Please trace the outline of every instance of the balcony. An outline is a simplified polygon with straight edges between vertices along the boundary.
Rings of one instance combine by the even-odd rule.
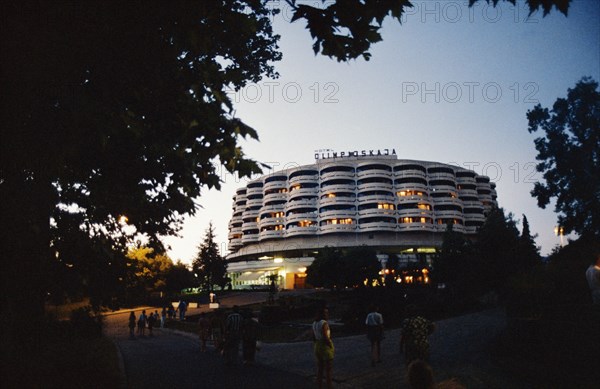
[[[330,210],[322,212],[319,213],[319,217],[321,220],[326,219],[338,219],[355,218],[356,214],[357,214],[356,210],[343,210],[339,209],[341,210]]]
[[[303,227],[290,225],[286,228],[285,235],[287,237],[299,236],[306,235],[313,235],[317,234],[318,230],[318,226],[314,225],[315,226],[311,226]]]
[[[322,173],[321,176],[321,181],[323,181],[331,179],[354,179],[355,177],[355,173],[353,172],[341,171],[334,171],[332,172]]]
[[[287,193],[279,193],[275,193],[265,194],[262,200],[264,205],[265,204],[275,201],[287,201]]]
[[[291,201],[295,198],[297,197],[301,197],[310,196],[318,197],[319,191],[318,185],[313,188],[302,188],[294,190],[290,190],[288,193],[288,200]]]
[[[430,205],[432,205],[432,204],[431,200],[426,192],[425,192],[423,196],[415,195],[402,196],[398,196],[396,197],[396,201],[398,205],[398,208],[400,208],[400,205],[408,203],[422,203]]]
[[[427,184],[420,182],[406,182],[402,183],[397,183],[395,184],[395,188],[396,192],[401,191],[417,191],[421,192],[428,193],[428,188]]]
[[[402,232],[417,231],[435,231],[435,226],[431,223],[426,223],[415,222],[411,223],[399,223],[397,226],[398,230]]]
[[[482,224],[484,223],[486,218],[483,213],[483,210],[481,214],[477,213],[465,213],[464,216],[465,224],[467,221],[472,222],[479,222]]]
[[[357,228],[357,224],[328,224],[324,225],[321,225],[319,229],[319,233],[321,234],[336,233],[351,233],[356,232]]]
[[[437,172],[435,173],[429,173],[428,175],[428,179],[431,180],[446,180],[455,181],[456,179],[455,175],[454,173],[446,172]]]
[[[285,235],[285,231],[283,230],[264,230],[259,233],[259,240],[262,241],[270,239],[279,239],[284,237]]]
[[[286,189],[287,191],[288,183],[287,185],[287,180],[283,180],[281,181],[272,181],[264,184],[263,189],[263,193],[274,190],[278,191],[282,189]]]
[[[359,232],[384,231],[395,231],[397,226],[395,218],[376,218],[370,220],[370,217],[365,219],[360,219],[358,228]],[[385,221],[384,219],[389,219]]]
[[[396,213],[397,212],[393,209],[387,209],[372,208],[368,209],[363,209],[358,211],[359,217],[363,218],[368,217],[384,217],[386,216],[391,217],[395,217]]]
[[[397,211],[397,216],[401,218],[406,217],[419,217],[417,218],[424,217],[431,218],[433,214],[432,210],[421,209],[417,208],[412,208],[408,209],[402,209]]]
[[[393,189],[393,185],[390,179],[390,182],[372,182],[359,184],[357,187],[359,192],[368,191],[390,191],[390,193]]]
[[[394,178],[396,179],[409,178],[413,178],[422,180],[426,180],[427,176],[425,172],[420,170],[412,169],[413,170],[408,170],[398,171],[394,172]]]
[[[442,197],[432,198],[434,204],[437,205],[446,205],[457,206],[461,208],[463,207],[463,201],[456,197],[452,197],[448,196],[449,197]]]
[[[249,197],[255,195],[262,195],[263,193],[263,189],[262,184],[261,186],[251,187],[253,188],[248,187],[247,190],[247,194],[245,194]]]
[[[477,234],[478,231],[480,227],[476,226],[465,226],[464,229],[464,233],[467,234]]]
[[[455,210],[434,210],[435,217],[437,218],[452,219],[456,219],[463,220],[463,214],[461,211]]]
[[[475,177],[473,175],[472,177],[468,176],[458,176],[457,174],[456,178],[456,182],[459,184],[468,185],[475,185],[476,183]]]
[[[291,186],[300,184],[318,184],[319,180],[319,178],[318,174],[316,174],[311,176],[307,175],[294,176],[288,180],[288,186],[292,187]]]
[[[230,224],[239,223],[241,223],[243,219],[241,214],[238,216],[233,216],[230,220]]]
[[[237,238],[235,239],[230,239],[228,245],[229,245],[229,249],[230,251],[234,251],[242,247],[243,245],[242,240],[241,238]]]
[[[270,218],[265,218],[261,219],[258,223],[258,227],[262,230],[264,227],[268,227],[272,226],[281,225],[285,224],[285,218],[281,217],[268,217]]]
[[[438,192],[456,192],[457,190],[456,186],[452,183],[447,182],[441,183],[437,183],[430,181],[429,185],[431,189],[431,193]]]
[[[356,176],[358,179],[371,178],[391,178],[393,174],[390,167],[389,170],[380,168],[379,168],[375,168],[366,170],[358,171],[357,170]]]
[[[321,194],[335,192],[350,192],[354,193],[356,189],[356,186],[354,182],[351,183],[344,184],[340,184],[322,185],[320,192]]]
[[[472,189],[459,189],[458,192],[459,196],[462,197],[477,197],[478,195],[476,190]]]
[[[461,224],[454,224],[453,223],[452,228],[454,232],[464,233],[465,231],[465,227]],[[435,230],[439,232],[445,232],[447,229],[447,225],[445,224],[435,224]]]
[[[286,213],[291,210],[301,208],[313,207],[316,208],[317,200],[316,198],[313,198],[309,199],[301,199],[290,201],[285,205],[284,209]]]
[[[242,226],[244,233],[249,230],[253,230],[254,229],[258,230],[258,222],[254,221],[255,222],[244,222]]]
[[[230,230],[230,232],[228,234],[228,240],[234,239],[237,238],[241,238],[242,234],[242,232],[241,227],[236,231]]]
[[[286,220],[286,224],[295,223],[297,223],[303,221],[311,221],[316,223],[317,219],[317,214],[315,209],[315,212],[311,212],[292,214],[288,215],[285,220]]]
[[[263,203],[263,201],[262,194],[260,198],[251,199],[247,200],[246,206],[249,207],[261,207]]]
[[[478,193],[478,198],[483,202],[492,202],[493,200],[491,194],[486,194]]]
[[[370,202],[388,202],[392,203],[396,201],[396,197],[392,192],[388,192],[390,193],[386,195],[382,194],[378,194],[362,196],[358,197],[359,204],[362,204]]]
[[[260,212],[260,208],[256,209],[247,209],[247,210],[243,212],[242,217],[243,220],[246,220],[252,218],[256,218],[258,217]]]
[[[258,242],[259,236],[258,231],[257,233],[249,234],[244,234],[241,240],[243,245],[247,245],[246,244]]]
[[[342,205],[353,205],[356,203],[356,199],[357,198],[353,197],[339,196],[341,197],[330,197],[322,198],[319,200],[319,204],[322,208],[324,206],[337,204]]]

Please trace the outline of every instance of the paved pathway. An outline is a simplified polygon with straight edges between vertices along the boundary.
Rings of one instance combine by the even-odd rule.
[[[312,351],[312,342],[300,342],[280,344],[263,344],[263,348],[257,354],[257,365],[248,367],[225,368],[222,360],[210,346],[206,353],[200,353],[198,340],[195,335],[158,330],[153,338],[128,339],[126,324],[127,314],[108,316],[109,334],[114,337],[122,354],[127,380],[127,386],[133,388],[151,387],[160,388],[174,387],[183,388],[310,388],[315,387],[314,381],[315,367]],[[436,322],[436,330],[430,339],[432,352],[431,361],[437,380],[456,377],[470,388],[518,388],[527,387],[522,383],[516,382],[494,366],[488,352],[489,344],[506,325],[503,310],[496,309]],[[399,330],[389,330],[382,344],[382,363],[374,367],[370,367],[369,344],[364,335],[335,338],[336,354],[334,364],[334,380],[336,388],[407,388],[404,363],[398,351]],[[229,305],[236,304],[243,305],[239,299],[232,297]]]
[[[436,330],[430,339],[432,353],[431,362],[437,380],[456,377],[470,388],[522,388],[523,384],[514,381],[505,374],[495,368],[488,353],[488,345],[506,325],[503,310],[491,310],[442,321],[436,323]],[[399,353],[399,330],[386,331],[382,346],[382,363],[374,367],[370,367],[370,344],[364,335],[354,336],[334,339],[336,354],[334,362],[334,380],[339,387],[358,388],[407,388],[403,357]],[[289,344],[266,344],[260,352],[260,360],[263,364],[281,369],[285,369],[304,376],[314,375],[314,363],[310,354],[311,342],[300,342]]]

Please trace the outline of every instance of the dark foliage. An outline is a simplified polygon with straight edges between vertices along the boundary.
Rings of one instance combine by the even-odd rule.
[[[203,242],[198,248],[198,253],[192,264],[192,271],[197,279],[196,284],[206,291],[212,291],[215,285],[223,289],[229,283],[229,279],[226,274],[226,264],[225,260],[219,253],[218,247],[215,241],[214,228],[210,222]]]
[[[536,169],[543,174],[544,182],[536,182],[531,194],[536,197],[541,208],[545,208],[554,197],[556,199],[555,210],[558,215],[558,224],[568,233],[573,231],[579,234],[591,234],[600,240],[600,92],[597,82],[587,77],[579,81],[574,88],[568,90],[567,97],[557,99],[551,109],[543,108],[539,104],[527,113],[529,124],[529,132],[543,131],[543,136],[535,139],[535,147],[539,154],[535,157],[539,162]]]
[[[320,250],[312,264],[307,268],[307,283],[317,287],[323,287],[333,289],[342,289],[348,287],[365,287],[365,279],[368,286],[380,278],[379,273],[381,266],[373,249],[365,246],[347,249],[341,249],[330,247],[326,247]]]
[[[360,57],[369,60],[371,56],[369,52],[371,45],[382,40],[380,31],[384,21],[388,16],[393,18],[400,22],[404,13],[413,6],[411,0],[386,0],[372,1],[356,0],[330,1],[326,0],[311,2],[292,0],[287,0],[288,4],[293,7],[293,21],[306,19],[306,26],[314,40],[313,47],[315,54],[322,54],[343,61]],[[567,16],[570,0],[526,0],[531,14],[542,8],[545,17],[554,7]],[[499,0],[469,0],[469,7],[480,1],[497,6]],[[503,0],[515,5],[517,0]]]

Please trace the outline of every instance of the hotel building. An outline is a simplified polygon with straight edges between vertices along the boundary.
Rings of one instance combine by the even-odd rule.
[[[250,181],[246,186],[238,189],[233,197],[233,214],[229,224],[229,236],[228,273],[235,289],[268,285],[270,275],[276,275],[278,286],[287,289],[304,287],[305,272],[318,250],[326,246],[345,248],[366,245],[375,249],[383,267],[391,255],[397,256],[401,267],[415,263],[431,263],[431,257],[441,245],[448,223],[453,224],[453,230],[474,238],[492,207],[497,206],[495,185],[489,178],[464,168],[437,162],[398,159],[394,149],[341,153],[316,153],[314,164],[295,167],[272,173]]]

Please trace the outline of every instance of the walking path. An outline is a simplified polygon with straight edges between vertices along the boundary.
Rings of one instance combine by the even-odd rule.
[[[265,344],[257,354],[256,366],[239,366],[226,369],[221,358],[211,348],[205,353],[200,352],[197,336],[169,330],[155,330],[155,336],[130,340],[126,323],[127,314],[117,314],[107,318],[109,335],[114,338],[121,352],[127,380],[127,387],[134,388],[151,386],[157,388],[175,387],[182,388],[307,388],[314,387],[315,364],[312,352],[312,342],[301,342],[278,344]],[[488,352],[490,344],[506,324],[503,310],[495,309],[436,322],[436,330],[430,338],[432,355],[431,362],[437,380],[456,377],[469,388],[521,388],[524,384],[516,382],[494,366]],[[336,353],[333,367],[335,388],[407,388],[404,363],[399,353],[399,330],[391,330],[386,332],[382,345],[382,363],[372,368],[370,364],[369,343],[365,335],[334,338]],[[243,305],[241,298],[248,303],[248,293],[221,303]],[[331,329],[335,336],[335,326]]]

